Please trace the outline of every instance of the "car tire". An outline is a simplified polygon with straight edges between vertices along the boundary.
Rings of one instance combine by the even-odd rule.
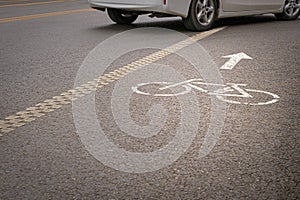
[[[108,10],[108,14],[111,20],[119,24],[126,24],[124,25],[132,24],[138,17],[138,15],[130,13],[130,12],[125,11],[117,9],[113,9],[109,8]]]
[[[276,18],[279,20],[294,20],[298,18],[300,14],[300,0],[286,0],[283,10],[283,11],[284,12],[275,14]]]
[[[185,18],[183,18],[183,22],[185,27],[189,30],[196,31],[205,31],[211,29],[213,26],[217,17],[217,5],[216,0],[192,0],[189,10],[188,16]]]

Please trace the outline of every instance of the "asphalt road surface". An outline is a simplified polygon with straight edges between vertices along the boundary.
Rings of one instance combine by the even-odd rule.
[[[85,1],[60,1],[0,0],[0,89],[1,93],[0,110],[0,162],[0,199],[300,199],[299,113],[300,105],[300,48],[299,21],[276,21],[272,15],[258,16],[221,20],[212,31],[201,33],[187,32],[179,18],[150,19],[142,16],[131,26],[114,25],[103,12],[91,10]],[[118,51],[134,45],[135,47],[124,53]],[[176,87],[160,88],[175,83],[180,83]],[[170,53],[167,48],[173,46],[177,50]],[[183,83],[182,80],[199,79]]]

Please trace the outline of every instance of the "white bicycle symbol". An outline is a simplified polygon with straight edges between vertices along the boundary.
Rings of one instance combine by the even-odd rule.
[[[190,93],[193,89],[210,95],[215,96],[220,100],[233,104],[256,105],[266,105],[276,103],[280,98],[279,96],[273,93],[260,90],[241,88],[247,86],[246,84],[227,83],[226,85],[222,84],[209,83],[205,83],[202,79],[192,79],[178,83],[166,82],[159,82],[141,83],[136,86],[132,87],[132,89],[135,93],[148,96],[163,97],[172,97],[176,96],[183,95]],[[261,102],[253,103],[237,101],[237,100],[226,99],[226,97],[244,98],[249,99],[249,98],[253,99],[255,93],[265,94],[271,96],[272,99],[265,102]],[[158,92],[152,93],[147,92],[143,91],[143,86],[149,86],[151,85],[161,85],[164,87],[160,87]],[[168,89],[176,88],[180,86],[183,90],[179,92],[173,93],[162,93]],[[214,89],[207,89],[201,88],[204,86],[208,88],[210,87]]]

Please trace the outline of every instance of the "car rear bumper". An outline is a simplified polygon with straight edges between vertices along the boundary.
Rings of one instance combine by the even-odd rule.
[[[89,0],[90,6],[93,8],[103,9],[108,8],[112,8],[125,10],[132,11],[153,12],[163,13],[172,15],[176,15],[184,17],[186,14],[177,9],[173,9],[173,8],[172,4],[168,3],[164,6],[164,0],[126,0],[122,1],[118,0]]]
[[[89,2],[91,6],[91,7],[102,8],[113,8],[127,10],[146,11],[155,11],[163,9],[163,6],[160,1],[153,0],[147,1],[140,0],[139,2],[131,1],[129,0],[123,3],[124,2],[121,3],[117,1],[113,1],[113,0],[108,2],[104,0],[90,0]]]

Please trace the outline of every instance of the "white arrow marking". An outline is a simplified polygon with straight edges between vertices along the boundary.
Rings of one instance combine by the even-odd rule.
[[[224,64],[221,68],[221,69],[232,70],[241,60],[246,59],[252,60],[253,58],[242,52],[241,53],[225,56],[221,57],[224,58],[229,58],[230,60]]]

